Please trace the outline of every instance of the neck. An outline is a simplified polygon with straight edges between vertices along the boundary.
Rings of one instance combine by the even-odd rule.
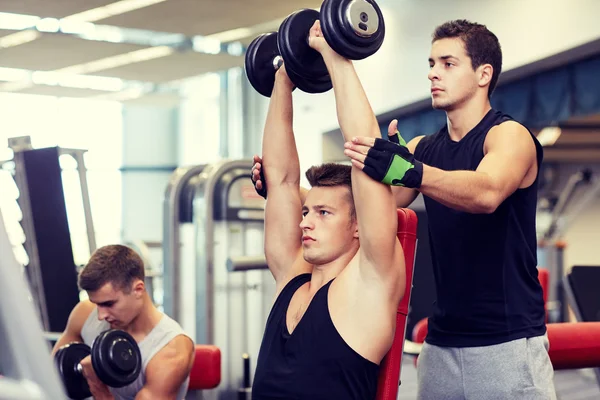
[[[139,314],[125,330],[133,336],[140,335],[146,336],[158,323],[162,317],[162,313],[153,305],[149,295],[146,293],[144,296],[144,304]]]
[[[319,265],[314,265],[312,272],[310,286],[310,292],[314,294],[322,287],[330,281],[338,276],[359,254],[359,248],[358,245],[356,247],[334,260],[328,263]]]
[[[451,139],[458,141],[465,137],[483,118],[488,113],[491,108],[491,106],[488,98],[486,97],[484,101],[478,98],[474,98],[456,108],[447,111],[447,122],[449,134]]]

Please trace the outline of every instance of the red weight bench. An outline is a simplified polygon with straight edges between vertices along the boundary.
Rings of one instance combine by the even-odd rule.
[[[396,327],[394,340],[390,349],[380,365],[380,372],[378,381],[377,400],[396,400],[399,386],[404,342],[405,338],[408,311],[412,286],[414,262],[417,238],[417,217],[415,212],[410,209],[397,209],[398,223],[397,236],[402,246],[404,253],[406,273],[406,287],[404,296],[397,309]]]
[[[188,391],[191,391],[207,389],[212,389],[216,387],[220,384],[221,376],[221,353],[219,347],[212,345],[196,345],[195,350],[195,358],[190,375],[190,379],[188,387]]]
[[[555,370],[570,369],[591,368],[600,367],[600,322],[577,322],[575,323],[547,323],[547,333],[549,341],[549,355],[552,363]],[[412,337],[413,341],[417,343],[423,343],[427,335],[428,319],[423,319],[416,324],[413,330]],[[548,292],[549,274],[547,269],[542,268],[538,268],[538,275],[543,291],[544,304],[548,297]]]
[[[380,365],[380,372],[378,381],[377,400],[396,400],[400,381],[400,374],[408,311],[412,286],[413,268],[416,245],[417,217],[415,212],[409,209],[397,209],[398,223],[397,236],[404,250],[406,273],[406,287],[404,296],[398,307],[396,320],[397,324],[393,344]],[[197,345],[195,359],[190,376],[188,391],[211,389],[219,385],[221,377],[221,354],[218,347],[210,345]]]

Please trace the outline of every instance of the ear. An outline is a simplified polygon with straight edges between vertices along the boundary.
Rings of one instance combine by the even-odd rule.
[[[359,239],[359,235],[358,224],[356,221],[354,222],[355,226],[353,234],[353,238],[358,239]]]
[[[478,75],[479,81],[478,83],[480,87],[483,87],[489,85],[491,81],[493,74],[493,67],[489,64],[484,64],[478,67]]]
[[[132,290],[137,298],[139,298],[144,294],[145,290],[145,285],[144,281],[138,279],[133,282]]]

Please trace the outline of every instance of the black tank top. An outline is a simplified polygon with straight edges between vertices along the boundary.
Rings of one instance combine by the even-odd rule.
[[[426,196],[424,198],[428,219],[430,243],[437,298],[433,310],[433,315],[429,318],[427,342],[438,346],[464,347],[492,345],[520,338],[542,335],[546,330],[542,289],[538,279],[537,263],[536,212],[538,181],[538,176],[530,187],[515,190],[492,214],[473,214],[452,209]],[[448,171],[457,170],[476,170],[484,155],[484,142],[487,134],[492,127],[513,119],[508,115],[492,109],[464,138],[457,142],[451,140],[446,126],[434,135],[424,137],[416,147],[415,158],[428,165]],[[541,145],[532,134],[537,152],[538,171],[542,161],[543,153]]]
[[[281,399],[349,399],[374,400],[376,395],[379,366],[358,354],[342,339],[332,322],[328,307],[328,291],[333,280],[318,290],[291,336],[287,330],[286,317],[288,307],[294,293],[303,285],[311,280],[311,274],[302,274],[292,279],[278,296],[268,318],[264,335],[259,354],[252,391],[252,400]]]

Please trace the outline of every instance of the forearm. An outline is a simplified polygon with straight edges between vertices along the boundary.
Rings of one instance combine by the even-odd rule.
[[[336,54],[327,54],[323,56],[332,80],[336,103],[338,121],[345,140],[349,141],[354,137],[360,136],[373,137],[381,137],[377,121],[357,74],[351,61],[343,58]]]
[[[282,79],[276,79],[274,88],[270,102],[264,130],[262,150],[263,154],[263,170],[265,175],[265,179],[268,187],[273,184],[290,183],[299,184],[300,174],[300,169],[299,160],[293,130],[292,86]]]
[[[469,171],[446,171],[426,165],[423,165],[423,178],[419,191],[425,195],[451,208],[461,211],[472,213],[490,213],[494,211],[498,205],[497,196],[497,191],[490,176],[483,172]]]
[[[114,396],[112,394],[109,390],[108,387],[104,386],[106,387],[99,389],[94,389],[90,388],[91,393],[94,400],[115,400]]]

